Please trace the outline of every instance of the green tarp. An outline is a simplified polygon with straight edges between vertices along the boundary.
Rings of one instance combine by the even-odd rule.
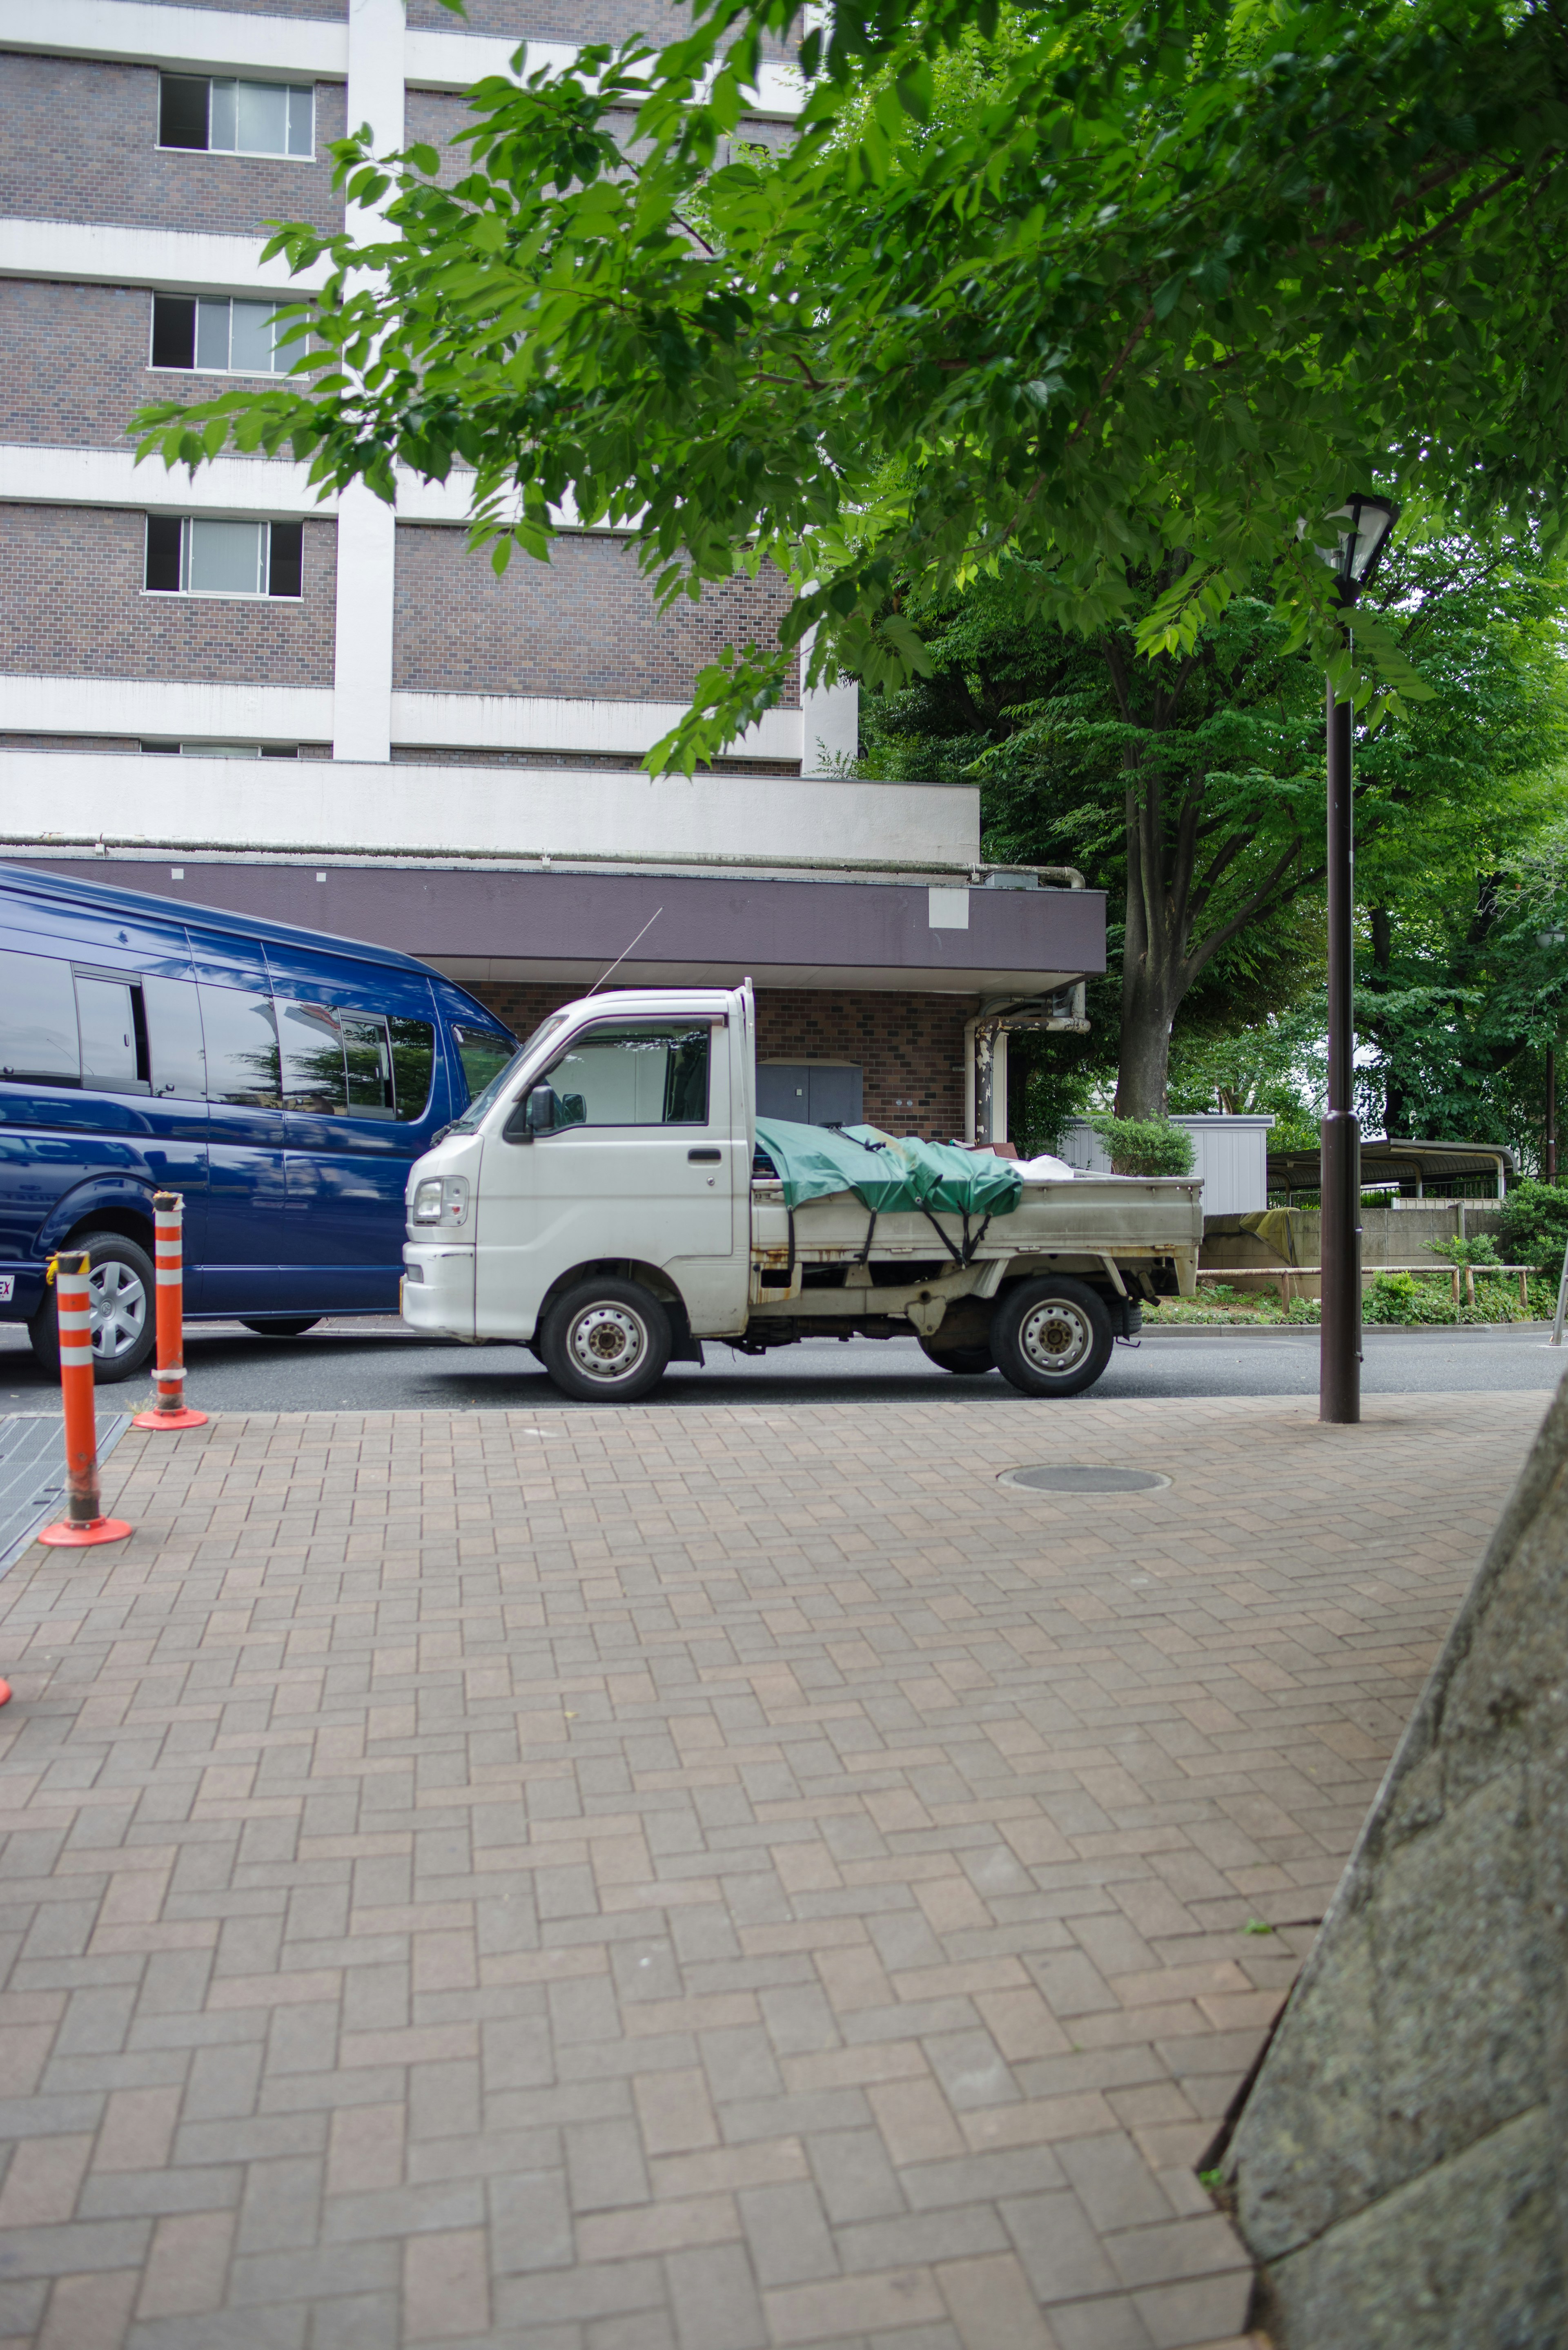
[[[758,1117],[756,1137],[782,1179],[786,1205],[793,1209],[812,1199],[850,1190],[865,1206],[877,1213],[926,1211],[969,1215],[1006,1215],[1016,1208],[1023,1181],[1014,1164],[989,1152],[971,1152],[957,1146],[928,1143],[915,1138],[893,1138],[868,1125],[848,1126],[840,1130]]]

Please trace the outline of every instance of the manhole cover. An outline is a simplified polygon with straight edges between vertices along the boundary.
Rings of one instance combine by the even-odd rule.
[[[1032,1492],[1055,1493],[1127,1493],[1151,1491],[1169,1486],[1171,1479],[1149,1471],[1092,1465],[1053,1464],[1045,1466],[1020,1468],[1002,1473],[999,1482]]]

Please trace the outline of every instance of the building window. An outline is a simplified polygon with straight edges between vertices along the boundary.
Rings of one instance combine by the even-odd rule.
[[[145,588],[152,593],[237,598],[256,597],[300,598],[302,592],[302,522],[275,523],[151,515],[147,516]]]
[[[157,295],[153,296],[151,365],[155,369],[261,374],[287,370],[296,354],[291,348],[278,348],[275,323],[280,305],[273,302]]]
[[[164,73],[161,78],[159,141],[161,148],[309,158],[314,152],[314,88]]]
[[[141,754],[168,756],[189,755],[193,757],[250,759],[264,758],[297,760],[298,745],[241,744],[216,743],[142,740],[140,745]]]

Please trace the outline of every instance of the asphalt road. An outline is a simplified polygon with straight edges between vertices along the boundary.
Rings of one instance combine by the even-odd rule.
[[[287,1341],[264,1339],[233,1324],[191,1325],[187,1330],[188,1392],[194,1406],[218,1410],[579,1409],[555,1388],[529,1351],[508,1346],[469,1347],[419,1339],[393,1318],[326,1320],[306,1336]],[[704,1367],[674,1365],[650,1401],[669,1408],[696,1402],[770,1405],[843,1401],[1017,1400],[1001,1377],[956,1378],[928,1363],[913,1342],[815,1340],[752,1358],[710,1341]],[[1117,1348],[1095,1394],[1106,1398],[1308,1395],[1318,1386],[1318,1334],[1308,1329],[1162,1334]],[[1363,1378],[1366,1394],[1553,1388],[1568,1355],[1547,1347],[1544,1326],[1367,1331]],[[20,1326],[0,1326],[0,1410],[50,1409],[58,1388],[36,1364]],[[135,1409],[147,1399],[146,1383],[135,1381],[100,1390],[100,1408]]]

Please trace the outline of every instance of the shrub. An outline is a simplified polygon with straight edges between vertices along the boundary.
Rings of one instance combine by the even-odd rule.
[[[1190,1174],[1195,1153],[1192,1136],[1186,1128],[1168,1119],[1133,1119],[1106,1115],[1091,1115],[1087,1122],[1110,1152],[1113,1171],[1120,1176],[1174,1177]]]
[[[1433,1252],[1452,1264],[1461,1267],[1496,1267],[1506,1262],[1528,1262],[1524,1259],[1503,1259],[1492,1237],[1487,1233],[1466,1239],[1449,1238],[1434,1240],[1430,1244]]]
[[[1505,1262],[1537,1265],[1543,1276],[1559,1277],[1568,1243],[1568,1189],[1527,1179],[1510,1191],[1502,1210],[1499,1234]]]

